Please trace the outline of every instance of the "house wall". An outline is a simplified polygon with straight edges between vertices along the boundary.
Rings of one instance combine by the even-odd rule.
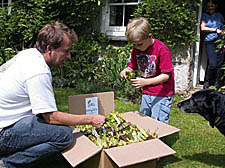
[[[192,67],[193,50],[191,46],[189,47],[185,47],[175,48],[171,50],[172,52],[172,60],[174,69],[175,79],[175,91],[176,93],[185,92],[190,90],[192,86],[192,72],[193,65]]]

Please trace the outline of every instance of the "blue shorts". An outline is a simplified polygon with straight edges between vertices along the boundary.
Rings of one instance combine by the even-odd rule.
[[[163,97],[147,95],[148,94],[143,94],[141,103],[140,112],[146,115],[156,119],[167,124],[168,124],[169,120],[169,116],[171,109],[171,108],[173,101],[174,96]]]

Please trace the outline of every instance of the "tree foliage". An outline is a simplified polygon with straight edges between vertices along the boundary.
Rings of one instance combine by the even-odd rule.
[[[8,8],[0,8],[0,31],[1,35],[0,40],[0,49],[2,54],[1,57],[6,57],[4,50],[6,48],[11,48],[14,50],[20,50],[26,48],[32,47],[36,40],[36,37],[39,31],[44,25],[48,23],[52,23],[56,21],[60,21],[64,23],[78,32],[83,31],[85,28],[83,25],[90,25],[92,21],[96,19],[97,14],[100,7],[98,4],[98,0],[36,0],[18,0],[13,2],[8,6],[11,10],[10,14],[8,14]],[[86,30],[87,29],[92,26],[86,26]]]
[[[172,0],[143,0],[138,6],[137,10],[134,14],[134,18],[135,17],[145,16],[149,20],[152,27],[153,35],[157,38],[166,43],[169,47],[173,47],[176,45],[180,46],[185,45],[189,45],[194,41],[198,40],[195,30],[197,25],[197,18],[195,12],[191,7],[196,7],[194,6],[190,6],[190,4],[184,1],[176,2]],[[195,3],[197,6],[197,1]]]

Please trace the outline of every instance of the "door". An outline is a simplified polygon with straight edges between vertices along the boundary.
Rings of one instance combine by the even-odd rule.
[[[200,46],[199,57],[198,61],[199,59],[198,74],[198,84],[200,84],[200,85],[204,83],[205,74],[207,65],[207,57],[205,52],[204,39],[204,35],[201,31],[200,34]],[[225,1],[223,0],[218,0],[218,4],[217,8],[218,12],[220,12],[223,16],[225,19]],[[203,0],[202,7],[202,13],[206,11],[206,0]],[[199,25],[200,27],[200,22]]]

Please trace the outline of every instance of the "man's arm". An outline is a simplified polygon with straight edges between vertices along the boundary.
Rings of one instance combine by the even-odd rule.
[[[72,114],[56,111],[55,112],[51,112],[43,113],[42,115],[45,121],[51,124],[66,125],[75,126],[77,125],[90,124],[98,128],[102,126],[104,123],[106,119],[105,117],[101,115],[93,114],[80,115]]]
[[[46,74],[40,74],[28,79],[26,82],[27,86],[27,92],[28,92],[31,103],[32,109],[33,114],[37,115],[41,114],[45,121],[51,124],[65,125],[74,126],[80,124],[90,124],[94,126],[99,127],[105,122],[105,117],[100,115],[78,115],[61,112],[57,111],[54,95],[53,89],[51,83],[51,79],[49,74],[45,73]]]

